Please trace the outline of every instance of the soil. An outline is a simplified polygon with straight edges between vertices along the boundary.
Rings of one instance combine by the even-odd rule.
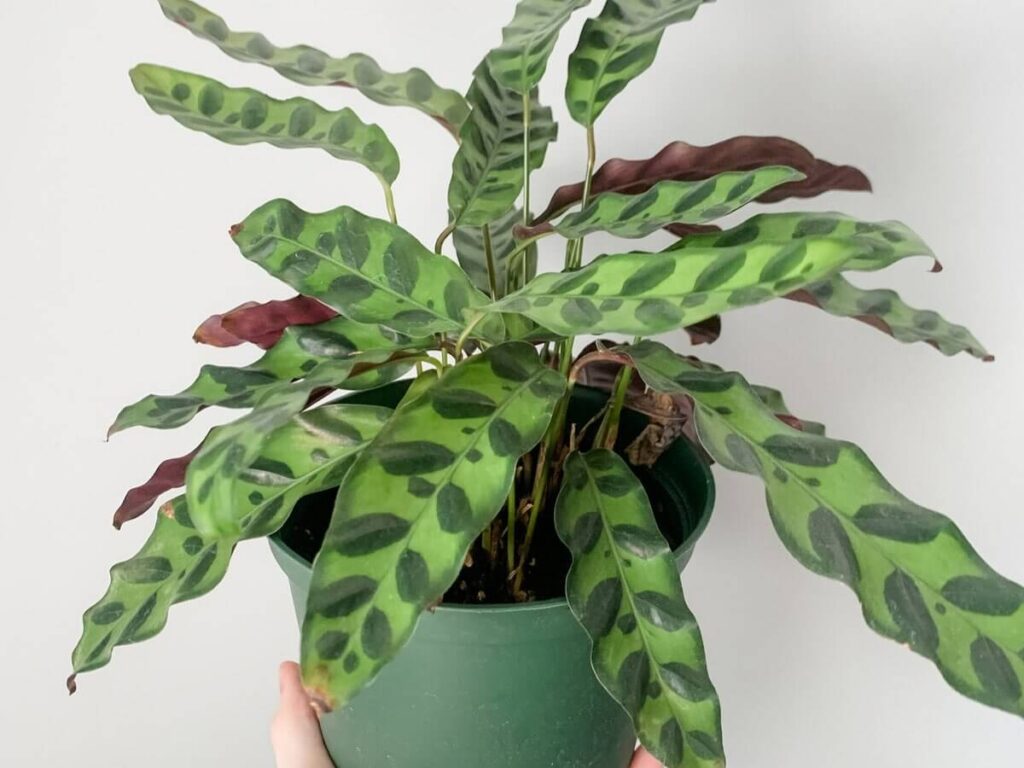
[[[492,560],[482,546],[480,537],[476,540],[457,579],[440,601],[445,604],[504,604],[564,597],[564,586],[571,560],[570,553],[558,537],[554,528],[553,503],[538,518],[530,559],[520,594],[514,596],[507,578],[504,544],[506,531],[503,514],[497,516],[493,532],[495,540],[500,542],[496,559]],[[284,542],[295,552],[311,562],[320,548],[330,522],[336,491],[332,490],[311,495],[299,501],[280,535]],[[673,500],[666,493],[661,483],[656,482],[652,471],[636,466],[634,470],[647,490],[656,517],[671,546],[675,547],[682,543],[685,533]],[[521,541],[526,522],[522,519],[517,526],[517,541]]]

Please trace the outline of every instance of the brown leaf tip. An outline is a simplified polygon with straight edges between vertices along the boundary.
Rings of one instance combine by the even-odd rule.
[[[229,235],[233,238],[238,236],[244,229],[244,223],[238,223],[233,225],[229,229]]]
[[[328,714],[333,711],[333,701],[329,695],[317,689],[312,689],[307,687],[306,690],[311,707],[317,712],[318,716],[322,716]]]
[[[73,695],[77,690],[77,685],[76,680],[77,674],[71,674],[66,681],[66,685],[69,695]]]
[[[983,357],[982,358],[982,362],[989,363],[995,362],[996,358],[993,354],[989,354]]]

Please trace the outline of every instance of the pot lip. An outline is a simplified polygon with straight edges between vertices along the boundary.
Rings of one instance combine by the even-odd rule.
[[[500,615],[533,614],[564,609],[568,604],[566,597],[561,597],[525,603],[479,605],[451,604],[443,604],[436,607],[431,613],[446,615],[462,614],[489,615]],[[693,548],[705,531],[710,521],[716,498],[716,490],[711,467],[702,461],[703,472],[706,490],[705,502],[700,512],[697,524],[673,551],[677,560]],[[286,559],[296,567],[307,572],[312,572],[312,563],[297,553],[282,540],[278,531],[267,538],[275,557]]]

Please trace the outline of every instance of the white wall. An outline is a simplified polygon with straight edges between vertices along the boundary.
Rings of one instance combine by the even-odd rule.
[[[214,413],[175,433],[131,432],[104,445],[103,431],[120,406],[145,393],[183,387],[202,361],[243,361],[247,354],[198,349],[189,334],[204,316],[247,300],[289,294],[239,257],[225,234],[227,226],[270,197],[287,196],[311,210],[349,203],[381,215],[379,193],[370,174],[317,153],[226,147],[150,114],[131,88],[125,71],[140,59],[172,64],[286,95],[302,90],[266,71],[236,62],[164,21],[156,3],[34,1],[1,4],[3,107],[0,181],[3,257],[3,499],[0,763],[6,766],[270,766],[264,728],[274,705],[276,661],[296,654],[297,638],[285,586],[262,543],[240,547],[226,582],[208,598],[173,609],[169,628],[153,641],[117,651],[111,667],[83,677],[72,700],[62,690],[81,611],[104,591],[108,565],[132,553],[148,533],[145,519],[117,535],[107,522],[125,487],[145,477],[160,458],[186,452],[213,421]],[[907,221],[927,238],[946,261],[946,273],[931,276],[921,260],[871,279],[971,326],[1000,358],[991,366],[897,343],[865,327],[794,305],[777,304],[728,315],[724,337],[706,356],[785,389],[796,411],[861,444],[909,497],[953,515],[996,569],[1024,581],[1021,449],[1024,381],[1020,189],[1024,10],[1018,4],[928,0],[722,0],[666,35],[658,65],[615,101],[598,126],[600,156],[645,156],[675,138],[705,143],[740,133],[791,135],[827,158],[860,165],[875,181],[875,196],[839,195],[806,206]],[[958,697],[928,663],[865,629],[851,593],[802,570],[774,537],[755,481],[721,474],[716,517],[683,581],[703,625],[733,767],[1019,766],[1024,743],[1021,721]],[[216,7],[237,27],[262,29],[278,42],[305,41],[335,52],[366,50],[392,68],[423,65],[439,80],[460,87],[511,13],[512,2],[220,0]],[[378,107],[350,91],[309,92],[328,106],[350,105],[385,126],[403,156],[397,203],[404,224],[426,239],[441,229],[452,142],[413,111]],[[566,118],[549,166],[536,177],[537,199],[581,172],[583,132]],[[543,92],[559,108],[566,59],[582,19],[567,28]]]

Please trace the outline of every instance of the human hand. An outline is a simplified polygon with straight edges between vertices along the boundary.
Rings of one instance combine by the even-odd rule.
[[[277,768],[334,768],[323,743],[316,712],[310,704],[301,682],[299,666],[293,662],[284,662],[279,668],[280,703],[271,726],[271,740],[276,761]],[[644,750],[640,749],[633,758],[630,768],[661,768],[660,764]]]

